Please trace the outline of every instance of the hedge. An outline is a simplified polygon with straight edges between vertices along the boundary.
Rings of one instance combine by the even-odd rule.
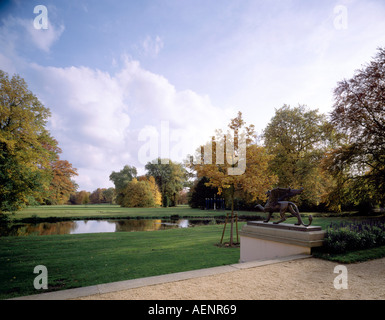
[[[357,222],[349,223],[345,222],[340,224],[332,223],[327,230],[324,241],[323,250],[330,253],[343,253],[349,251],[361,250],[385,245],[385,219],[373,219]]]

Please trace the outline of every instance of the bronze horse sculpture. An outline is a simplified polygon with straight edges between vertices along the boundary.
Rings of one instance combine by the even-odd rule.
[[[297,206],[292,202],[285,200],[299,194],[303,192],[303,188],[299,189],[283,188],[276,188],[265,193],[268,195],[268,200],[264,207],[258,204],[256,207],[260,210],[268,213],[268,218],[264,221],[265,223],[269,222],[272,216],[273,212],[279,211],[281,219],[278,221],[274,222],[274,224],[279,224],[287,219],[285,214],[288,209],[292,215],[298,219],[298,222],[294,225],[304,225],[305,227],[309,226],[312,222],[312,217],[313,216],[309,215],[309,224],[305,225],[302,220]]]

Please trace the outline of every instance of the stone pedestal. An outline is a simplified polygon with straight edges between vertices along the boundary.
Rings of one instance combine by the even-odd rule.
[[[281,257],[302,254],[311,254],[311,248],[315,247],[322,246],[325,233],[320,226],[311,226],[307,227],[281,223],[282,224],[265,223],[261,221],[249,221],[240,232],[240,262],[246,262],[250,261],[271,259]]]

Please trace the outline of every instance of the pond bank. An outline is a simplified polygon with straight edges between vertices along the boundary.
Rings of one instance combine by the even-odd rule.
[[[33,286],[33,281],[36,276],[33,272],[36,265],[45,265],[48,270],[48,290],[53,291],[145,277],[212,267],[237,263],[239,259],[239,248],[221,248],[215,245],[220,242],[223,226],[219,225],[209,225],[200,227],[171,229],[157,232],[123,232],[65,235],[14,237],[0,237],[0,256],[2,260],[2,267],[0,271],[0,299],[33,294],[37,293]],[[229,237],[227,229],[225,237]]]
[[[135,219],[132,218],[128,219],[109,219],[87,220],[72,220],[48,222],[47,221],[41,222],[25,223],[15,222],[17,223],[0,224],[0,237],[18,236],[47,235],[82,234],[83,233],[100,233],[123,232],[150,231],[157,231],[175,228],[188,228],[197,226],[222,224],[225,220],[216,218],[202,219]]]
[[[196,220],[213,219],[219,219],[226,220],[226,214],[221,215],[217,214],[215,215],[185,215],[179,216],[179,215],[147,216],[146,217],[140,216],[129,216],[125,217],[119,216],[107,216],[103,217],[99,216],[71,217],[39,217],[37,216],[19,219],[12,219],[11,222],[24,223],[34,223],[51,222],[51,223],[58,222],[67,221],[90,220],[119,220],[123,219],[128,220],[142,220],[165,219],[177,220],[180,219],[192,219]],[[239,215],[238,218],[240,220],[261,220],[265,217],[259,215],[248,214],[250,215]]]
[[[196,219],[205,219],[210,218],[225,219],[227,213],[231,212],[227,210],[206,210],[194,209],[187,206],[182,206],[163,208],[123,208],[117,205],[60,205],[56,206],[47,206],[29,207],[15,213],[5,215],[14,222],[30,223],[47,222],[55,222],[73,220],[94,220],[117,219]],[[264,214],[259,212],[237,211],[239,219],[258,219],[264,217]]]

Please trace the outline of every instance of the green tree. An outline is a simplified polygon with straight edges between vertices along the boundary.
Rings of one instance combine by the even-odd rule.
[[[50,115],[49,109],[44,107],[34,94],[29,90],[25,81],[20,76],[15,75],[10,79],[7,73],[0,70],[0,212],[17,210],[33,200],[38,193],[47,191],[51,182],[52,176],[49,163],[57,159],[57,143],[45,127],[47,120]]]
[[[181,164],[175,163],[168,159],[161,159],[159,158],[155,160],[146,164],[145,168],[147,171],[146,175],[154,177],[157,184],[162,195],[162,203],[164,207],[168,207],[169,205],[174,206],[176,205],[177,197],[178,193],[182,190],[187,180],[187,173]]]
[[[189,195],[189,199],[188,204],[189,202],[190,207],[204,209],[206,205],[206,198],[213,198],[213,194],[218,194],[218,188],[215,188],[206,186],[207,183],[209,183],[209,179],[206,177],[202,177],[198,179],[197,179],[194,184],[190,191]]]
[[[111,173],[109,178],[115,185],[116,190],[120,190],[125,188],[128,183],[128,182],[132,181],[132,179],[137,177],[137,169],[133,166],[125,165],[123,169],[122,170],[118,172],[114,172],[114,171]]]
[[[263,132],[263,138],[265,146],[270,154],[274,156],[270,163],[270,168],[278,177],[278,186],[295,188],[303,187],[304,191],[301,195],[299,200],[300,204],[312,207],[318,205],[323,199],[329,181],[324,175],[326,174],[321,170],[320,162],[324,156],[326,151],[329,150],[333,134],[333,128],[327,120],[325,115],[319,114],[318,110],[308,110],[302,105],[292,108],[285,104],[282,108],[276,110],[275,114]]]
[[[321,166],[326,173],[331,177],[328,190],[325,199],[325,203],[328,209],[334,212],[341,212],[347,210],[354,210],[358,199],[352,194],[353,186],[353,182],[350,178],[349,174],[351,167],[345,163],[344,166],[340,164],[338,159],[341,148],[343,149],[344,142],[341,139],[340,144],[327,152],[321,162]]]
[[[122,199],[124,196],[123,191],[132,180],[137,177],[137,169],[133,166],[125,165],[123,169],[122,170],[118,172],[114,172],[114,171],[110,174],[109,179],[113,182],[115,186],[116,200],[117,204],[121,204]]]
[[[109,187],[111,188],[105,189],[103,191],[103,195],[107,203],[113,204],[115,201],[115,189],[113,187]]]

